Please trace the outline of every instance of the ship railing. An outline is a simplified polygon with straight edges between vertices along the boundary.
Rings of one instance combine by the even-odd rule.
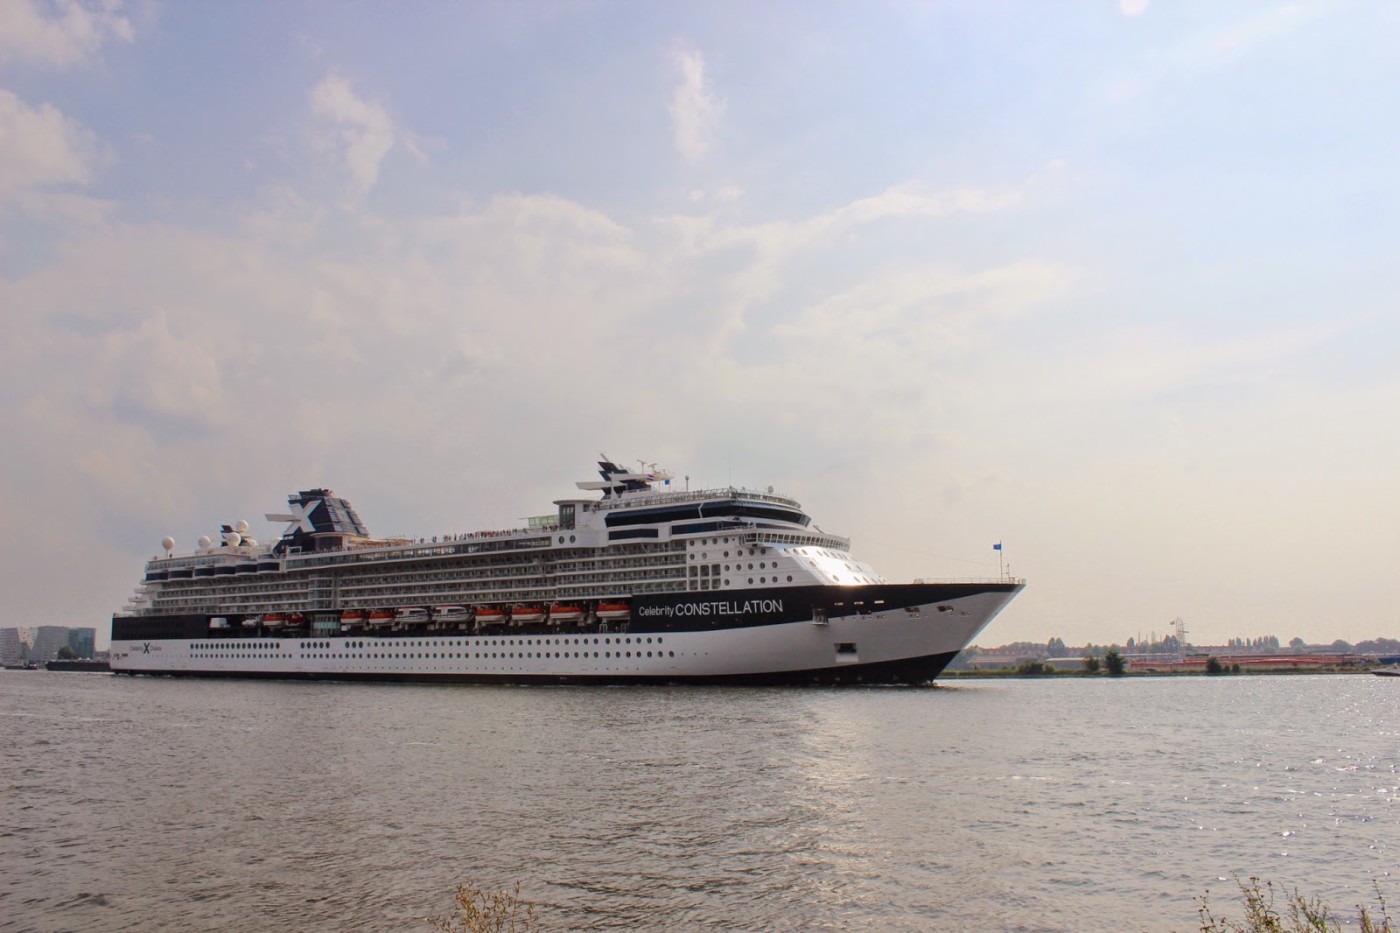
[[[655,492],[648,494],[631,494],[616,498],[610,498],[588,503],[588,507],[596,512],[620,508],[631,508],[641,506],[670,504],[709,499],[740,498],[770,502],[801,510],[801,505],[795,499],[748,488],[731,486],[693,491]]]
[[[916,584],[968,584],[979,585],[1004,584],[1025,585],[1027,578],[1003,575],[1001,576],[979,577],[926,577],[916,578],[910,582]]]

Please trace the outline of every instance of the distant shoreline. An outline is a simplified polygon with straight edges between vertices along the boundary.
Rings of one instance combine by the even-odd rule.
[[[943,681],[955,679],[1117,679],[1175,677],[1220,678],[1289,675],[1330,675],[1334,674],[1367,675],[1371,673],[1370,667],[1337,666],[1322,668],[1255,668],[1238,672],[1230,671],[1211,673],[1201,670],[1130,670],[1118,677],[1113,677],[1102,672],[1088,672],[1080,670],[1055,670],[1033,674],[1019,672],[1013,668],[990,670],[944,670],[937,679]],[[1047,662],[1053,665],[1053,658]]]

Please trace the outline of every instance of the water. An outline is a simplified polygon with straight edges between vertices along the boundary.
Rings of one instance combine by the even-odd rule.
[[[1350,908],[1372,898],[1372,879],[1400,904],[1400,682],[1366,676],[1323,676],[963,682],[929,689],[478,688],[190,681],[36,672],[0,673],[0,930],[428,930],[422,917],[447,914],[459,880],[498,890],[519,882],[548,929],[1195,930],[1200,893],[1238,918],[1232,875],[1258,874]]]

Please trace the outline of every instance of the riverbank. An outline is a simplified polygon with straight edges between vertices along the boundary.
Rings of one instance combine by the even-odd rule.
[[[1206,677],[1210,678],[1265,675],[1370,674],[1371,668],[1352,666],[1309,667],[1252,667],[1236,670],[1229,668],[1212,673],[1202,668],[1131,668],[1115,678],[1102,671],[1092,672],[1079,669],[1056,669],[1052,658],[1040,669],[1003,668],[989,669],[946,670],[939,675],[939,680],[944,681],[961,679],[1060,678],[1094,680],[1107,679],[1175,677]]]

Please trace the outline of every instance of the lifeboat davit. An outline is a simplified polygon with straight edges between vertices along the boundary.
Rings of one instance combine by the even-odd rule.
[[[511,611],[511,620],[513,624],[522,625],[538,623],[544,619],[545,615],[544,609],[536,605],[519,604],[513,607]]]
[[[551,621],[566,624],[580,622],[584,616],[584,611],[580,606],[571,604],[556,604],[551,607],[549,614]]]
[[[630,605],[625,602],[603,602],[598,605],[596,612],[597,617],[601,620],[618,620],[630,618]]]

